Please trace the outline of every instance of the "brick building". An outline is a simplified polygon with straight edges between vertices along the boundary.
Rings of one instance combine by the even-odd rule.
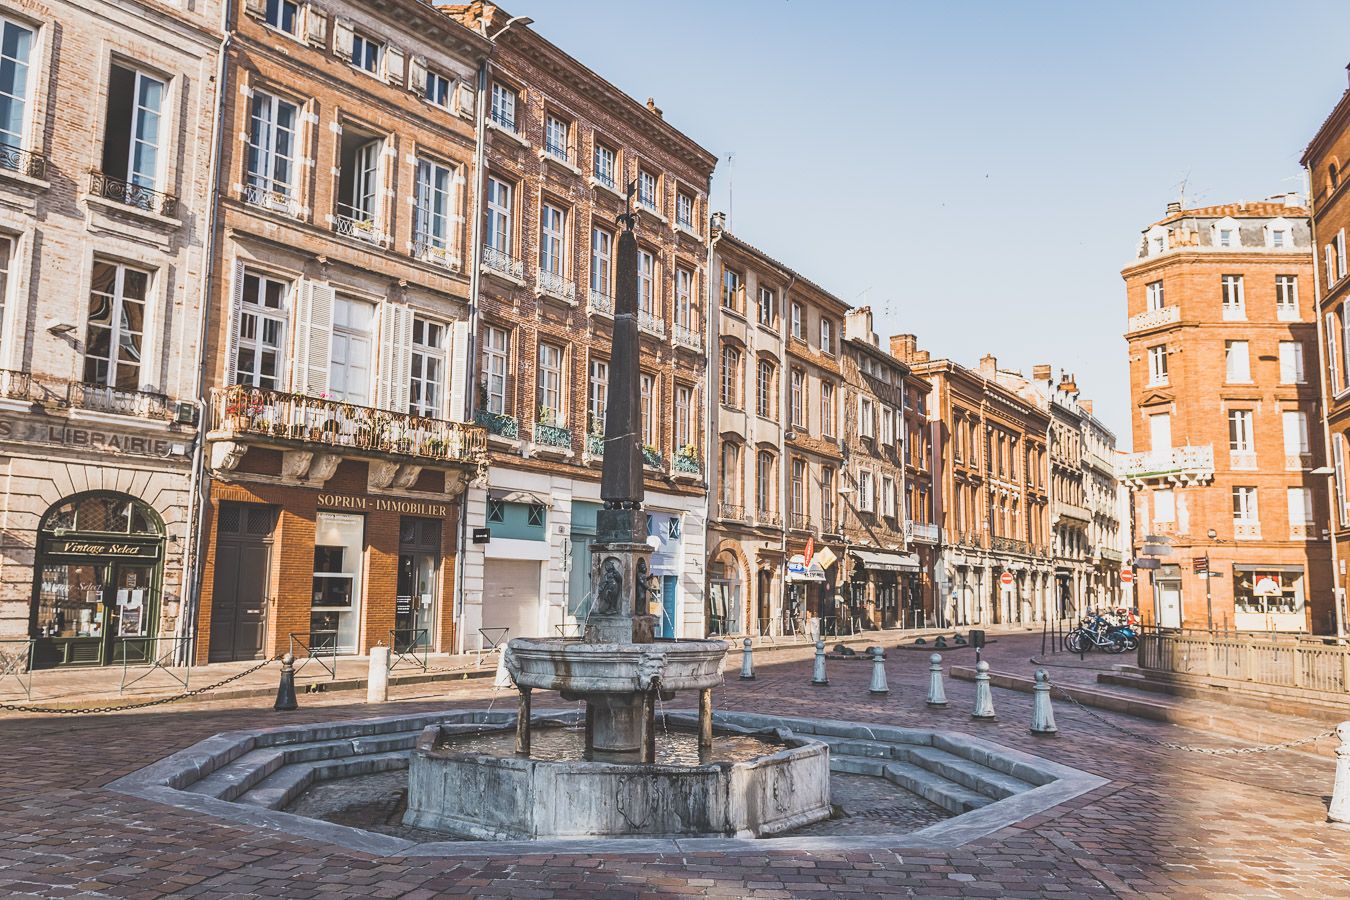
[[[1345,200],[1347,179],[1345,173],[1346,161],[1350,159],[1350,90],[1346,91],[1310,142],[1301,160],[1307,172],[1311,198],[1313,266],[1319,353],[1317,381],[1323,402],[1324,452],[1328,454],[1334,479],[1327,498],[1332,514],[1315,520],[1319,527],[1327,527],[1333,537],[1331,548],[1333,601],[1314,613],[1313,629],[1320,633],[1346,634],[1347,623],[1347,560],[1350,556],[1350,484],[1347,480],[1347,452],[1350,448],[1350,339],[1350,303],[1350,268],[1347,264],[1346,233],[1350,226],[1350,204]],[[1324,488],[1314,484],[1313,491],[1320,493]]]
[[[1173,551],[1136,589],[1145,620],[1169,627],[1296,631],[1327,628],[1331,552],[1321,524],[1327,520],[1326,481],[1314,470],[1325,463],[1318,389],[1313,372],[1318,333],[1310,286],[1314,273],[1308,211],[1291,195],[1261,202],[1188,209],[1170,203],[1164,217],[1142,231],[1136,261],[1125,268],[1134,453],[1127,457],[1121,474],[1136,491],[1135,551],[1147,534],[1170,537]]]
[[[468,381],[470,287],[468,212],[472,207],[477,74],[489,47],[485,38],[418,0],[341,4],[251,0],[235,5],[224,95],[219,232],[207,346],[210,399],[207,461],[212,481],[208,522],[209,550],[201,587],[198,658],[203,661],[248,659],[285,651],[293,640],[310,649],[359,654],[375,644],[448,650],[456,646],[455,580],[462,491],[487,463],[484,432],[463,422]]]
[[[215,0],[183,6],[156,3],[54,0],[48,4],[4,3],[0,13],[0,368],[0,641],[32,640],[35,666],[103,665],[173,653],[175,644],[150,639],[183,633],[182,601],[193,560],[192,495],[200,314],[205,283],[220,12]],[[29,648],[6,643],[6,652],[19,656]]]
[[[903,384],[903,414],[904,424],[902,454],[905,466],[904,491],[904,526],[908,550],[917,559],[918,571],[906,571],[901,576],[901,600],[900,623],[902,627],[929,624],[946,624],[942,616],[945,612],[939,581],[942,574],[941,547],[946,534],[940,526],[938,487],[934,479],[940,422],[932,414],[932,383],[906,366]]]
[[[654,574],[661,576],[661,634],[700,637],[704,632],[704,554],[706,503],[702,461],[705,366],[704,328],[707,196],[715,157],[665,120],[654,102],[639,103],[533,31],[492,3],[441,6],[450,17],[494,39],[484,98],[486,157],[483,182],[473,401],[476,419],[488,429],[491,465],[486,484],[468,491],[467,523],[486,540],[465,548],[462,646],[474,647],[525,634],[570,633],[588,610],[589,548],[600,503],[599,484],[614,284],[615,218],[624,210],[626,185],[634,184],[638,224],[644,444]]]

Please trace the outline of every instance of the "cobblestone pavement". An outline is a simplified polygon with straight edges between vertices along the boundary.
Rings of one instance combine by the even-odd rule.
[[[893,650],[887,661],[890,695],[868,695],[868,665],[832,662],[829,687],[811,687],[809,653],[802,649],[764,656],[752,683],[729,678],[714,700],[720,708],[947,727],[1053,758],[1112,780],[1096,791],[950,852],[889,852],[554,856],[540,855],[473,859],[373,858],[107,792],[103,784],[218,731],[272,724],[284,718],[256,700],[209,708],[175,705],[150,713],[69,717],[0,716],[0,894],[49,896],[336,897],[817,897],[860,896],[1089,897],[1139,895],[1162,897],[1269,896],[1350,897],[1350,830],[1325,824],[1333,762],[1296,751],[1215,758],[1145,745],[1112,732],[1080,711],[1057,703],[1058,739],[1028,735],[1030,696],[995,689],[998,723],[972,723],[973,685],[948,679],[949,709],[929,712],[922,704],[928,654]],[[301,696],[304,707],[285,721],[313,721],[494,702],[490,686],[473,683],[401,687],[397,704],[369,707],[353,695]],[[1001,636],[985,655],[999,671],[1028,673],[1041,642],[1038,636]],[[1142,733],[1201,746],[1233,747],[1241,742],[1181,728],[1105,714]],[[965,651],[948,655],[948,661],[968,664]]]
[[[835,812],[831,818],[792,831],[797,835],[857,835],[882,833],[897,834],[914,831],[950,817],[948,811],[882,778],[857,774],[831,773],[831,802]]]

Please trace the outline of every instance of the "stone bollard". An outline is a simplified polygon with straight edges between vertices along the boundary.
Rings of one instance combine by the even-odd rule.
[[[943,681],[942,658],[940,654],[935,653],[930,656],[929,686],[926,705],[931,708],[947,708],[947,703]]]
[[[973,719],[992,722],[996,720],[991,691],[989,671],[989,664],[985,661],[981,661],[976,665],[977,673],[975,677],[976,691],[974,712],[972,714]]]
[[[1340,743],[1335,752],[1337,762],[1331,801],[1328,812],[1328,821],[1343,824],[1350,824],[1350,721],[1339,723],[1336,730]]]
[[[1037,735],[1053,735],[1057,733],[1057,728],[1055,723],[1051,699],[1051,687],[1048,674],[1044,669],[1038,669],[1035,674],[1034,695],[1032,717],[1030,732]]]
[[[282,670],[274,706],[275,711],[287,711],[296,710],[298,706],[295,689],[294,655],[288,651],[282,658]]]
[[[825,644],[823,640],[818,639],[815,643],[815,658],[811,685],[824,686],[829,684],[828,680],[826,676],[825,659]]]
[[[740,680],[754,680],[752,641],[750,637],[746,637],[743,642],[742,658],[740,676]]]
[[[382,645],[378,645],[370,649],[367,685],[367,703],[383,703],[388,701],[389,669],[389,662],[390,648]]]
[[[884,695],[889,693],[884,665],[885,657],[883,647],[871,647],[871,652],[873,660],[871,679],[869,693],[875,695]]]

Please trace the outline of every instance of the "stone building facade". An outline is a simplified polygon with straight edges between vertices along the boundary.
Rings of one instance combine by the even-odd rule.
[[[661,635],[702,636],[705,629],[704,389],[707,363],[704,324],[709,180],[717,158],[665,120],[654,102],[639,103],[532,30],[492,3],[442,6],[442,12],[494,41],[484,92],[486,158],[477,226],[479,260],[471,400],[477,421],[487,428],[491,463],[486,483],[468,491],[467,523],[483,540],[465,547],[461,647],[476,648],[521,635],[573,633],[589,611],[588,556],[600,502],[601,431],[613,306],[615,217],[625,210],[627,186],[633,184],[638,223],[644,443],[654,574],[660,576]]]
[[[1290,631],[1321,629],[1329,622],[1330,550],[1323,523],[1327,521],[1326,479],[1315,471],[1326,463],[1316,371],[1318,331],[1310,222],[1299,197],[1291,195],[1260,202],[1186,209],[1171,203],[1162,219],[1142,231],[1136,260],[1125,268],[1134,453],[1127,457],[1121,474],[1135,490],[1135,553],[1149,534],[1171,540],[1171,554],[1136,587],[1144,619],[1165,627]],[[1341,347],[1340,319],[1334,318],[1329,347]]]
[[[486,464],[485,432],[465,423],[469,382],[470,244],[478,73],[489,50],[486,38],[418,0],[328,4],[251,1],[235,4],[224,91],[220,216],[207,347],[209,386],[207,461],[211,479],[207,559],[202,579],[197,651],[200,662],[258,658],[281,652],[362,653],[375,645],[448,651],[457,647],[455,599],[463,490]]]
[[[221,5],[213,0],[177,7],[156,2],[55,1],[0,4],[0,104],[0,485],[0,642],[8,655],[22,656],[31,637],[34,666],[105,665],[175,653],[175,642],[150,639],[184,634],[183,599],[193,571],[193,457],[196,449],[200,314],[206,280]]]

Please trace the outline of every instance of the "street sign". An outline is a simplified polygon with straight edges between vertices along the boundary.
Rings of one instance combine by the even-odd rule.
[[[1121,570],[1119,578],[1121,583],[1127,585],[1131,584],[1134,579],[1133,571],[1127,568]]]
[[[1012,573],[1008,571],[1004,571],[999,578],[1001,586],[1006,590],[1011,589],[1014,583],[1014,577]]]
[[[481,528],[475,527],[472,531],[472,542],[475,544],[488,544],[491,540],[491,529],[485,527]]]
[[[1144,539],[1145,543],[1169,546],[1172,542],[1170,537],[1165,535],[1147,535]]]
[[[805,546],[803,556],[805,565],[809,565],[815,553],[814,542],[813,536],[808,536]]]
[[[1197,575],[1209,572],[1208,571],[1209,561],[1208,557],[1194,557],[1192,561],[1193,570]]]
[[[1143,557],[1135,560],[1134,564],[1134,568],[1138,569],[1153,570],[1159,569],[1161,564],[1157,558]]]
[[[1172,551],[1169,546],[1149,543],[1147,543],[1140,549],[1140,555],[1148,557],[1164,557],[1172,555]]]

